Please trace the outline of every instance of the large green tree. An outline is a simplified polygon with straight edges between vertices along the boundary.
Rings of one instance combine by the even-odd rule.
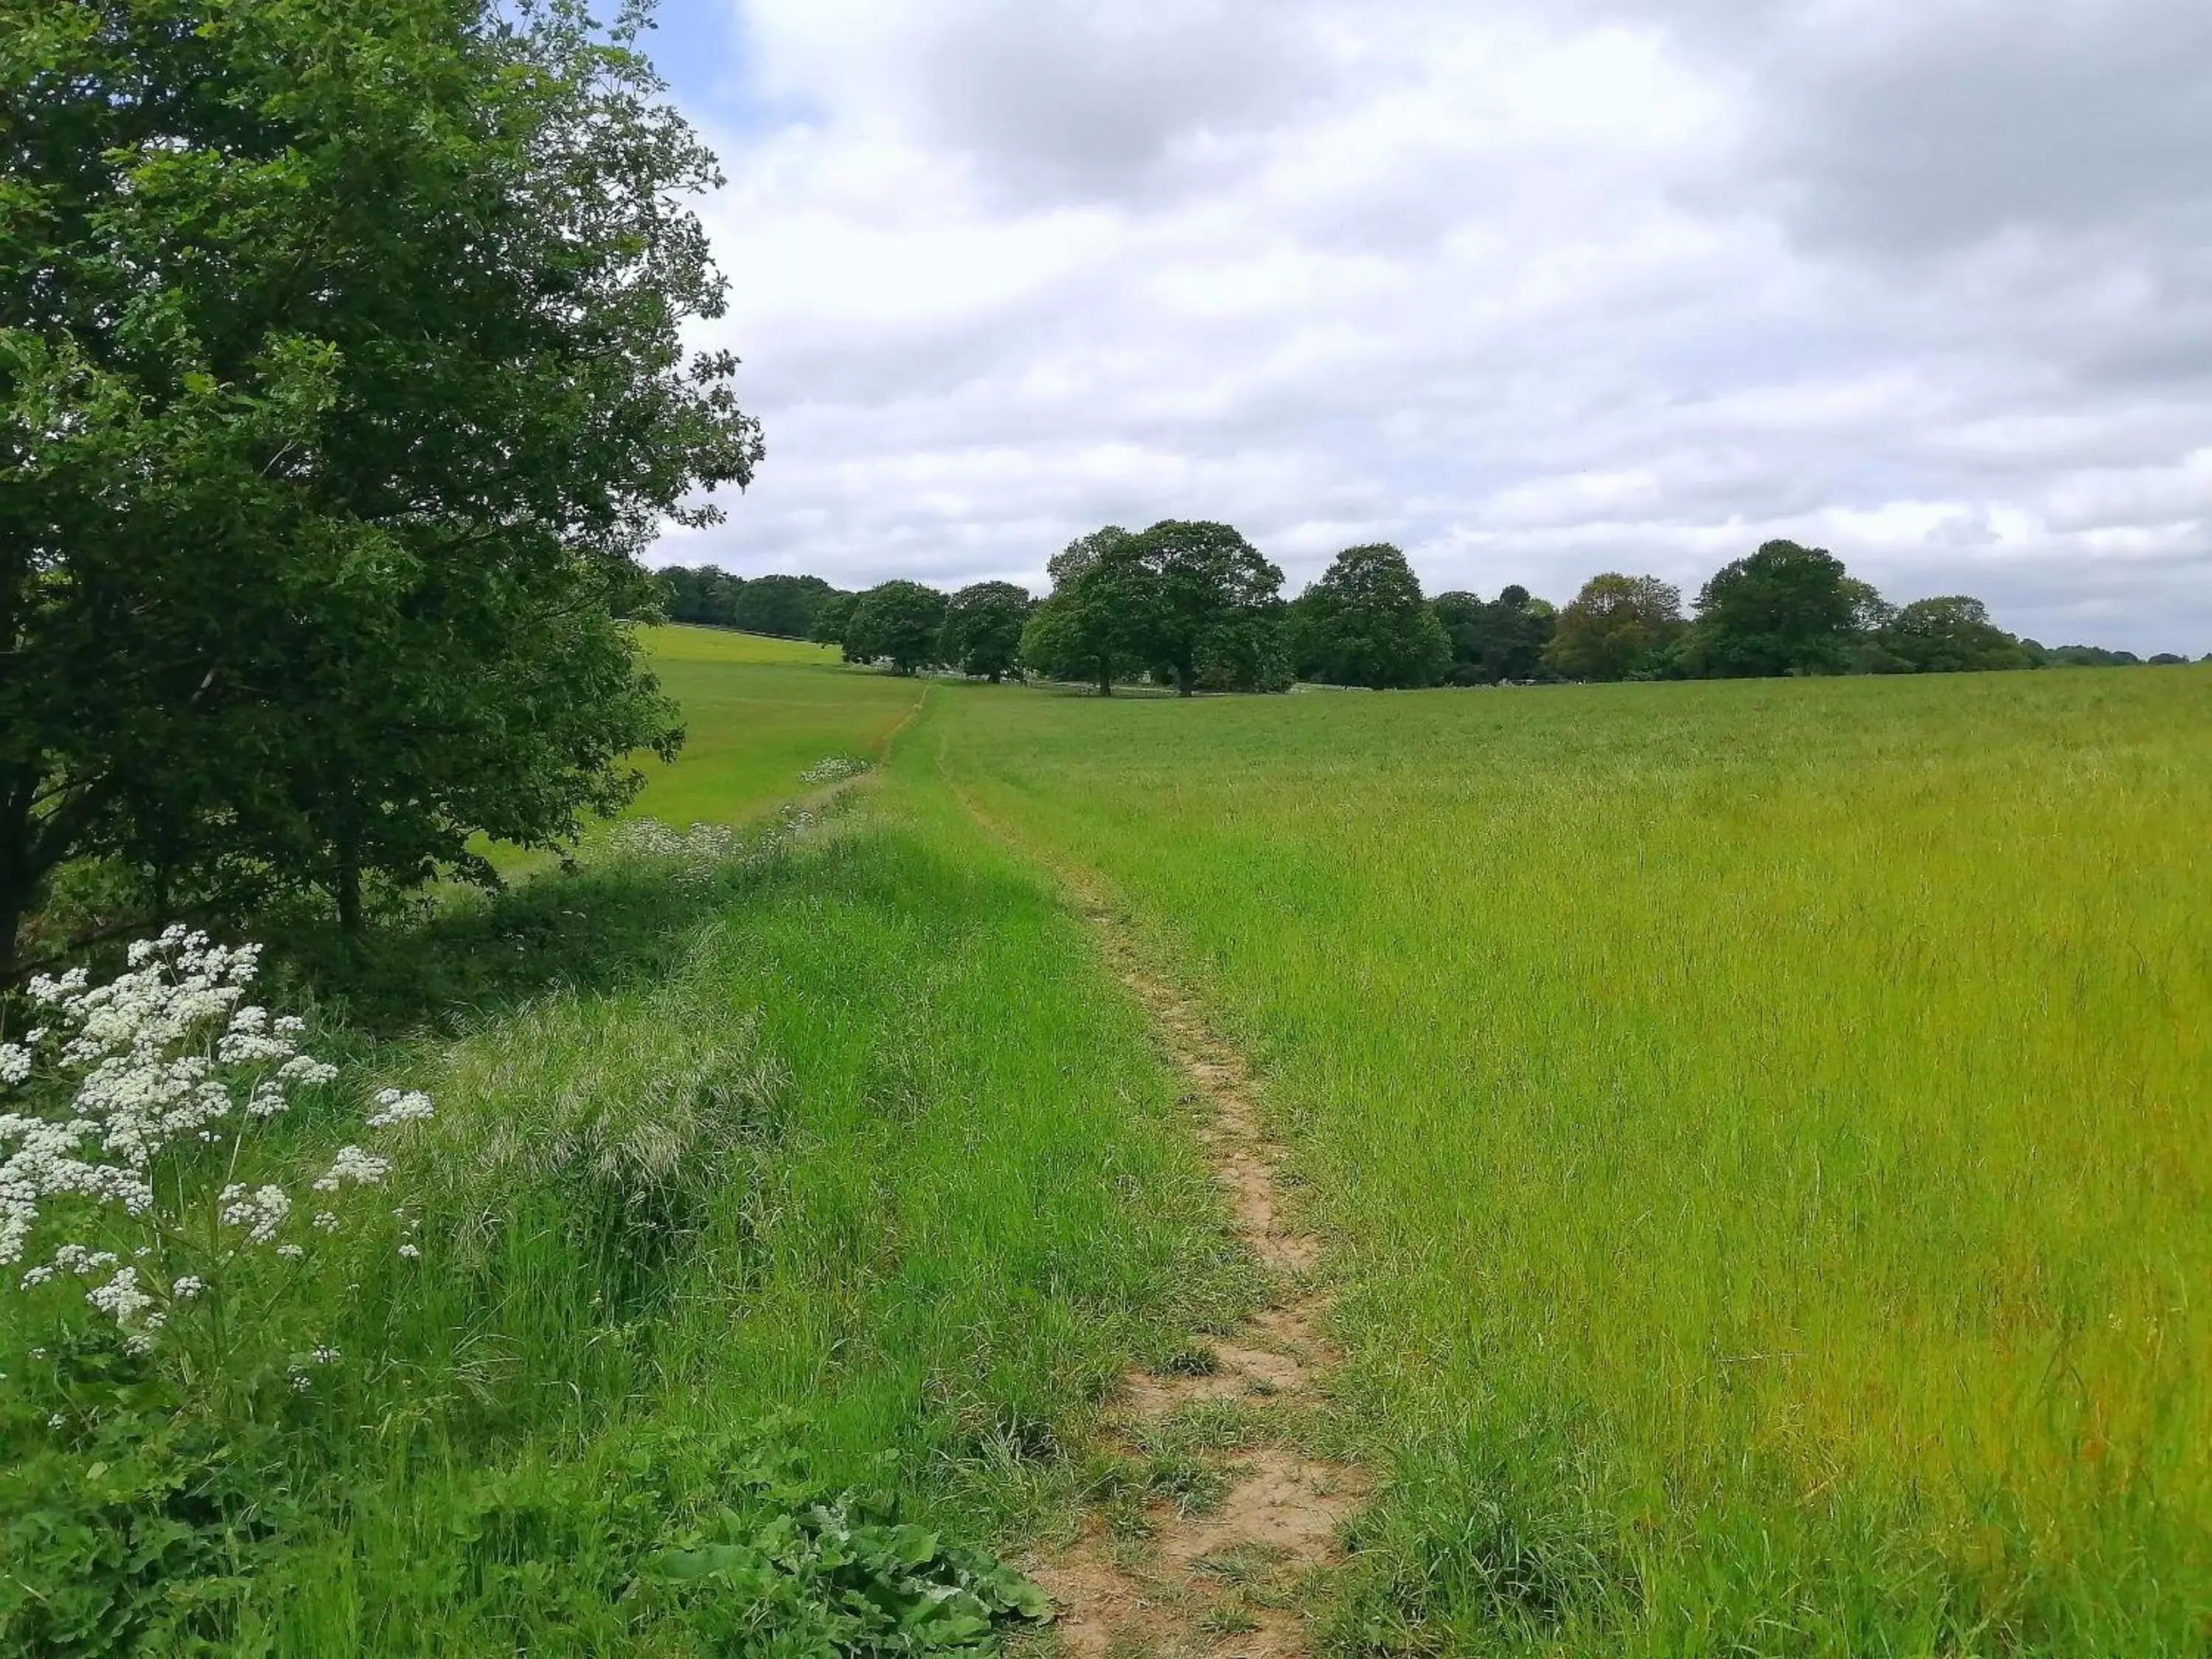
[[[1419,581],[1401,551],[1385,544],[1346,549],[1297,602],[1295,657],[1306,677],[1325,683],[1382,689],[1430,686],[1438,683],[1450,663],[1452,649],[1442,623],[1422,593]]]
[[[822,607],[838,592],[820,577],[775,573],[744,580],[731,610],[732,626],[751,632],[796,639],[808,639]]]
[[[817,610],[809,636],[815,642],[825,644],[842,644],[846,628],[860,596],[857,593],[834,592]]]
[[[712,565],[696,568],[668,567],[657,573],[668,619],[675,623],[726,627],[735,626],[738,599],[747,586],[744,581]]]
[[[2034,657],[2017,638],[1994,625],[1983,602],[1967,596],[1943,596],[1911,602],[1897,610],[1881,631],[1881,644],[1916,672],[1930,672],[2026,669],[2034,665]]]
[[[0,6],[0,964],[46,878],[65,860],[105,853],[174,893],[232,877],[322,884],[357,926],[365,876],[413,880],[437,866],[487,878],[471,835],[548,845],[635,788],[629,750],[671,748],[681,734],[617,617],[653,602],[634,556],[662,521],[712,516],[687,504],[696,487],[749,478],[760,439],[729,392],[733,359],[684,350],[684,321],[720,311],[723,288],[685,198],[714,180],[714,166],[630,46],[638,17],[606,33],[567,0],[5,0]]]
[[[878,585],[860,594],[843,627],[842,642],[846,660],[856,662],[887,661],[896,673],[910,674],[939,661],[939,643],[947,610],[946,596],[936,590],[910,580],[896,580]]]
[[[1048,678],[1086,680],[1110,697],[1115,682],[1145,667],[1160,599],[1158,578],[1130,532],[1110,525],[1073,541],[1047,565],[1054,584],[1051,594],[1036,607],[1024,629],[1021,650],[1025,665]]]
[[[1706,582],[1697,600],[1697,653],[1704,672],[1723,676],[1759,676],[1839,672],[1848,665],[1856,611],[1863,599],[1840,561],[1825,550],[1805,548],[1793,542],[1776,539],[1724,567]]]
[[[1657,578],[1608,572],[1591,578],[1559,615],[1553,635],[1542,655],[1546,665],[1569,678],[1609,682],[1656,672],[1683,631],[1680,590]]]
[[[1158,678],[1174,684],[1180,696],[1192,696],[1200,683],[1202,672],[1227,690],[1281,689],[1279,633],[1279,594],[1284,574],[1229,525],[1206,521],[1161,520],[1128,544],[1153,578],[1155,592],[1140,647]]]
[[[989,581],[966,586],[953,595],[947,606],[940,639],[940,657],[966,674],[982,677],[995,684],[1020,668],[1023,633],[1036,603],[1025,589],[1005,581]]]

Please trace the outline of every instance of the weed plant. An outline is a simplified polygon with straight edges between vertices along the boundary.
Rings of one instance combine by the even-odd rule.
[[[1349,1385],[1395,1483],[1365,1522],[1334,1634],[1344,1651],[1844,1654],[2203,1654],[2212,1638],[2212,1146],[2203,1109],[2212,1046],[2212,937],[2204,930],[2204,828],[2212,822],[2212,670],[2078,672],[1121,703],[944,687],[909,748],[1049,855],[1099,872],[1262,1066],[1340,1256]]]

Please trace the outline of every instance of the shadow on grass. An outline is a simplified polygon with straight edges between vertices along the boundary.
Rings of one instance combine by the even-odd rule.
[[[324,1018],[376,1039],[456,1033],[556,990],[600,991],[664,978],[684,960],[698,923],[770,891],[787,878],[791,862],[771,830],[757,837],[746,856],[706,866],[665,860],[623,860],[551,869],[490,893],[461,892],[429,915],[386,924],[350,941],[324,923],[280,931],[270,940],[270,965],[297,1000],[313,1003]]]

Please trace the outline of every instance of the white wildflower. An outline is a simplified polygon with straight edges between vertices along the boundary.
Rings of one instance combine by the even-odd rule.
[[[313,1351],[313,1358],[315,1363],[320,1364],[330,1364],[337,1363],[342,1357],[340,1351],[334,1346],[321,1344]]]
[[[250,1243],[261,1245],[272,1240],[289,1214],[292,1206],[289,1194],[274,1184],[266,1184],[250,1193],[243,1186],[234,1184],[224,1188],[221,1195],[220,1218],[223,1224],[245,1229]]]
[[[853,777],[867,769],[868,762],[848,755],[833,755],[820,760],[799,774],[799,781],[809,784],[825,785]]]
[[[179,925],[128,946],[126,971],[98,986],[84,967],[31,980],[29,999],[52,1016],[18,1042],[0,1044],[0,1267],[21,1262],[50,1200],[70,1198],[137,1220],[142,1239],[201,1234],[208,1212],[257,1245],[274,1245],[294,1206],[278,1184],[216,1186],[193,1159],[172,1162],[165,1153],[233,1141],[240,1150],[257,1125],[286,1111],[293,1088],[331,1083],[337,1069],[299,1048],[307,1022],[246,1000],[260,962],[258,945],[224,946]],[[161,1326],[133,1271],[118,1268],[115,1253],[64,1243],[47,1263],[31,1263],[18,1281],[30,1290],[62,1273],[88,1274],[116,1268],[94,1302],[127,1328],[135,1346]],[[52,1114],[4,1109],[6,1095],[44,1066],[57,1081],[73,1082],[73,1095]],[[317,1189],[380,1182],[389,1163],[353,1146],[341,1150]],[[385,1090],[371,1127],[384,1127],[433,1115],[427,1097]],[[185,1275],[170,1291],[175,1302],[191,1301],[206,1287],[197,1275]],[[316,1226],[327,1232],[337,1224],[334,1211],[318,1211]],[[287,1259],[306,1254],[299,1243],[276,1245]],[[161,1199],[176,1212],[156,1207],[156,1164]],[[152,1247],[143,1242],[131,1253],[142,1260]]]
[[[389,1160],[370,1155],[356,1146],[347,1146],[340,1149],[328,1170],[313,1184],[315,1191],[334,1192],[348,1182],[370,1187],[380,1183],[390,1169]]]
[[[434,1115],[433,1103],[428,1096],[418,1091],[405,1091],[387,1088],[378,1091],[374,1099],[378,1109],[365,1120],[368,1127],[377,1128],[391,1127],[405,1122],[428,1120]]]
[[[398,1254],[400,1257],[410,1260],[419,1258],[421,1253],[419,1248],[411,1243],[403,1243],[398,1248]]]
[[[130,1327],[152,1305],[152,1297],[139,1287],[136,1267],[124,1267],[118,1269],[107,1283],[88,1292],[86,1298],[95,1309],[112,1318],[118,1326]]]
[[[341,1224],[340,1218],[333,1212],[327,1211],[319,1211],[315,1213],[312,1219],[312,1224],[319,1231],[327,1233],[337,1231]]]
[[[275,1247],[274,1255],[287,1261],[296,1261],[304,1258],[306,1252],[304,1247],[297,1243],[287,1243]]]

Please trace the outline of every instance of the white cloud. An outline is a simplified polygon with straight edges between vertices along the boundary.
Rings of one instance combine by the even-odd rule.
[[[1560,599],[1600,568],[1652,570],[1686,587],[1769,534],[1820,541],[1899,599],[1966,588],[2025,632],[2152,648],[2212,649],[2212,179],[2200,166],[2211,131],[2212,11],[2178,0],[2053,0],[2030,29],[1999,0],[1510,0],[1478,9],[1449,0],[739,0],[745,104],[693,105],[732,180],[708,210],[734,302],[714,336],[746,357],[745,398],[768,424],[769,459],[726,526],[665,540],[659,557],[818,572],[839,580],[1040,579],[1048,554],[1084,529],[1177,515],[1231,520],[1302,581],[1349,542],[1396,539],[1436,589],[1522,583]]]

